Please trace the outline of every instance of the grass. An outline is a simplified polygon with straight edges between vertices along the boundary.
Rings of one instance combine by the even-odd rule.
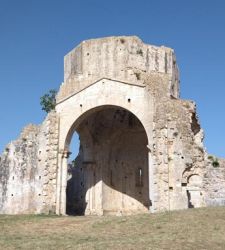
[[[67,217],[36,215],[0,216],[0,249],[30,249],[34,250],[39,249],[114,249],[118,250],[121,249],[174,249],[172,250],[180,249],[184,250],[197,249],[225,249],[225,207],[217,208],[204,208],[154,214],[146,214],[131,216],[117,217],[113,216],[97,217]]]

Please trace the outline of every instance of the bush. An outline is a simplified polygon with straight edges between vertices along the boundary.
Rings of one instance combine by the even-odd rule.
[[[213,167],[219,167],[219,164],[218,159],[214,159],[212,162]]]
[[[213,167],[215,167],[215,168],[220,166],[218,159],[213,157],[214,156],[209,155],[211,156],[208,156],[208,158],[211,162]]]

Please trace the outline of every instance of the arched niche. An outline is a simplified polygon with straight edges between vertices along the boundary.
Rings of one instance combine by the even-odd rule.
[[[188,208],[194,208],[201,207],[203,204],[202,187],[202,178],[200,175],[196,174],[191,174],[193,175],[188,176],[187,181],[187,186],[186,191],[187,189]]]

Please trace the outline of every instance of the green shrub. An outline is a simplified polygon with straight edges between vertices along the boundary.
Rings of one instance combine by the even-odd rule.
[[[56,95],[57,91],[52,89],[48,91],[50,92],[44,95],[40,98],[40,104],[42,108],[42,110],[43,110],[48,113],[52,110],[54,110],[56,105]]]
[[[211,162],[212,166],[215,167],[215,168],[220,166],[218,159],[213,157],[212,155],[209,155],[208,158]]]

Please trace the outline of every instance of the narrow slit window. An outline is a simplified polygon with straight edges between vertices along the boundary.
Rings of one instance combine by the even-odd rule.
[[[110,185],[113,186],[113,172],[114,171],[110,170]]]
[[[137,170],[136,179],[136,186],[141,187],[143,186],[143,172],[142,168],[138,168]]]

